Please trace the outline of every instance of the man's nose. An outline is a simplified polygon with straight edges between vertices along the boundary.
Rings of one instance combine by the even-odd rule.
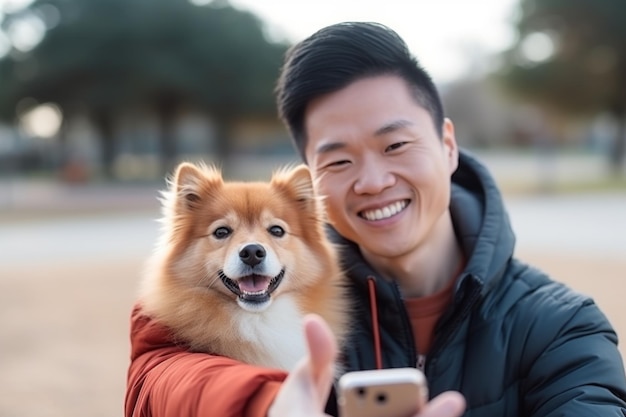
[[[364,164],[362,168],[360,169],[354,185],[354,192],[358,194],[376,194],[381,192],[385,189],[392,186],[395,182],[395,177],[391,170],[383,164]]]

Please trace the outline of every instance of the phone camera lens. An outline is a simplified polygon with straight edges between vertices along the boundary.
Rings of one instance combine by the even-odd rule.
[[[387,400],[387,395],[384,393],[378,393],[376,397],[376,401],[380,404],[384,404]]]
[[[366,392],[366,389],[363,387],[358,387],[356,390],[357,394],[361,397],[365,396]]]

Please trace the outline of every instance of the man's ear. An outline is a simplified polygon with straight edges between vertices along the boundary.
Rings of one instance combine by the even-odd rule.
[[[454,173],[458,167],[459,151],[455,136],[455,132],[453,123],[450,118],[445,118],[442,128],[442,143],[446,158],[448,163],[450,176]]]

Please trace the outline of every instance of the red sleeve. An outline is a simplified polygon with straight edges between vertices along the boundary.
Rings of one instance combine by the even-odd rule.
[[[282,382],[286,376],[286,372],[249,365],[224,357],[187,351],[184,347],[173,344],[167,329],[142,315],[139,306],[134,307],[131,319],[131,362],[128,370],[125,406],[125,417],[190,417],[209,416],[232,417],[264,417]]]

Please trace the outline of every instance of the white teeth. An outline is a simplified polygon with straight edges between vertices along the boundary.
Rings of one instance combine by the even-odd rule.
[[[259,291],[252,292],[246,291],[241,291],[243,295],[252,296],[257,295],[261,295],[265,293],[267,291],[263,290],[261,290]]]
[[[400,212],[407,206],[407,202],[405,200],[399,201],[389,205],[381,209],[371,210],[362,212],[362,216],[368,220],[372,221],[385,219],[390,217]]]

